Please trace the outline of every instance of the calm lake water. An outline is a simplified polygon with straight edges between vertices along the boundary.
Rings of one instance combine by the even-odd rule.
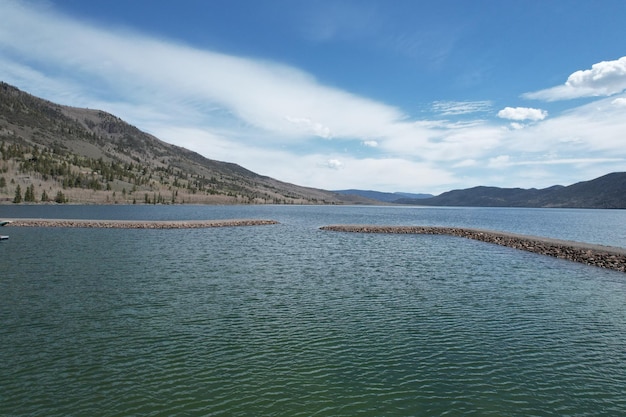
[[[611,416],[626,415],[626,274],[450,236],[348,234],[319,231],[321,225],[349,223],[461,226],[476,227],[626,247],[626,210],[375,207],[257,206],[218,207],[208,206],[0,206],[0,217],[93,218],[114,219],[198,219],[259,218],[279,220],[279,225],[232,228],[159,230],[28,228],[1,228],[11,239],[0,243],[0,415],[88,416],[418,416]]]

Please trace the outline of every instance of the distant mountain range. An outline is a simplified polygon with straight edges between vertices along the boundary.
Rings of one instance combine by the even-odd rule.
[[[608,174],[592,180],[580,182],[569,186],[563,186],[557,185],[542,189],[501,188],[480,186],[467,189],[449,191],[434,197],[425,199],[403,198],[393,201],[397,204],[403,204],[437,206],[471,206],[494,207],[530,207],[620,209],[626,209],[626,171]]]
[[[356,195],[386,203],[409,205],[434,206],[498,207],[575,208],[593,208],[626,209],[626,172],[613,173],[588,181],[581,182],[568,186],[556,185],[542,189],[505,188],[481,186],[465,189],[449,191],[436,196],[428,194],[388,193],[365,190],[339,190],[335,192],[350,195]]]
[[[407,193],[397,192],[393,193],[368,190],[347,189],[349,190],[335,190],[334,192],[345,195],[350,195],[359,196],[373,200],[389,203],[393,203],[401,199],[419,199],[430,198],[434,196],[431,194],[421,194]]]

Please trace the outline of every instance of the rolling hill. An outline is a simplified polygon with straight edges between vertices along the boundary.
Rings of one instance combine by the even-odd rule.
[[[394,203],[403,204],[438,206],[471,206],[494,207],[541,207],[615,209],[626,209],[626,172],[615,172],[592,180],[580,182],[569,186],[554,186],[542,189],[503,188],[481,186],[467,189],[450,191],[431,198],[423,199],[399,199]]]

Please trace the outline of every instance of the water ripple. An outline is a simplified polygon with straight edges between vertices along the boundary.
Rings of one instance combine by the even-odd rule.
[[[626,413],[626,354],[626,309],[623,302],[626,284],[613,273],[476,242],[441,236],[348,236],[280,226],[254,230],[168,231],[164,234],[147,231],[67,230],[62,239],[76,252],[35,239],[9,254],[20,266],[7,266],[12,280],[2,279],[0,311],[0,351],[5,359],[0,364],[0,415],[116,415],[303,416],[402,415],[618,415]],[[37,254],[49,262],[26,262]]]

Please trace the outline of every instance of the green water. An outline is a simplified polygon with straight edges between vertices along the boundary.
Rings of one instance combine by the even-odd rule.
[[[34,229],[4,228],[11,239],[0,244],[0,415],[180,416],[348,416],[473,415],[477,416],[626,415],[626,275],[474,241],[442,236],[364,235],[321,232],[317,226],[345,221],[346,212],[277,209],[259,216],[280,220],[280,225],[241,228],[174,230]],[[397,211],[381,208],[368,212],[368,219],[386,223],[408,222],[408,218],[396,219]],[[251,217],[225,208],[214,217]],[[349,217],[359,219],[358,207]]]

